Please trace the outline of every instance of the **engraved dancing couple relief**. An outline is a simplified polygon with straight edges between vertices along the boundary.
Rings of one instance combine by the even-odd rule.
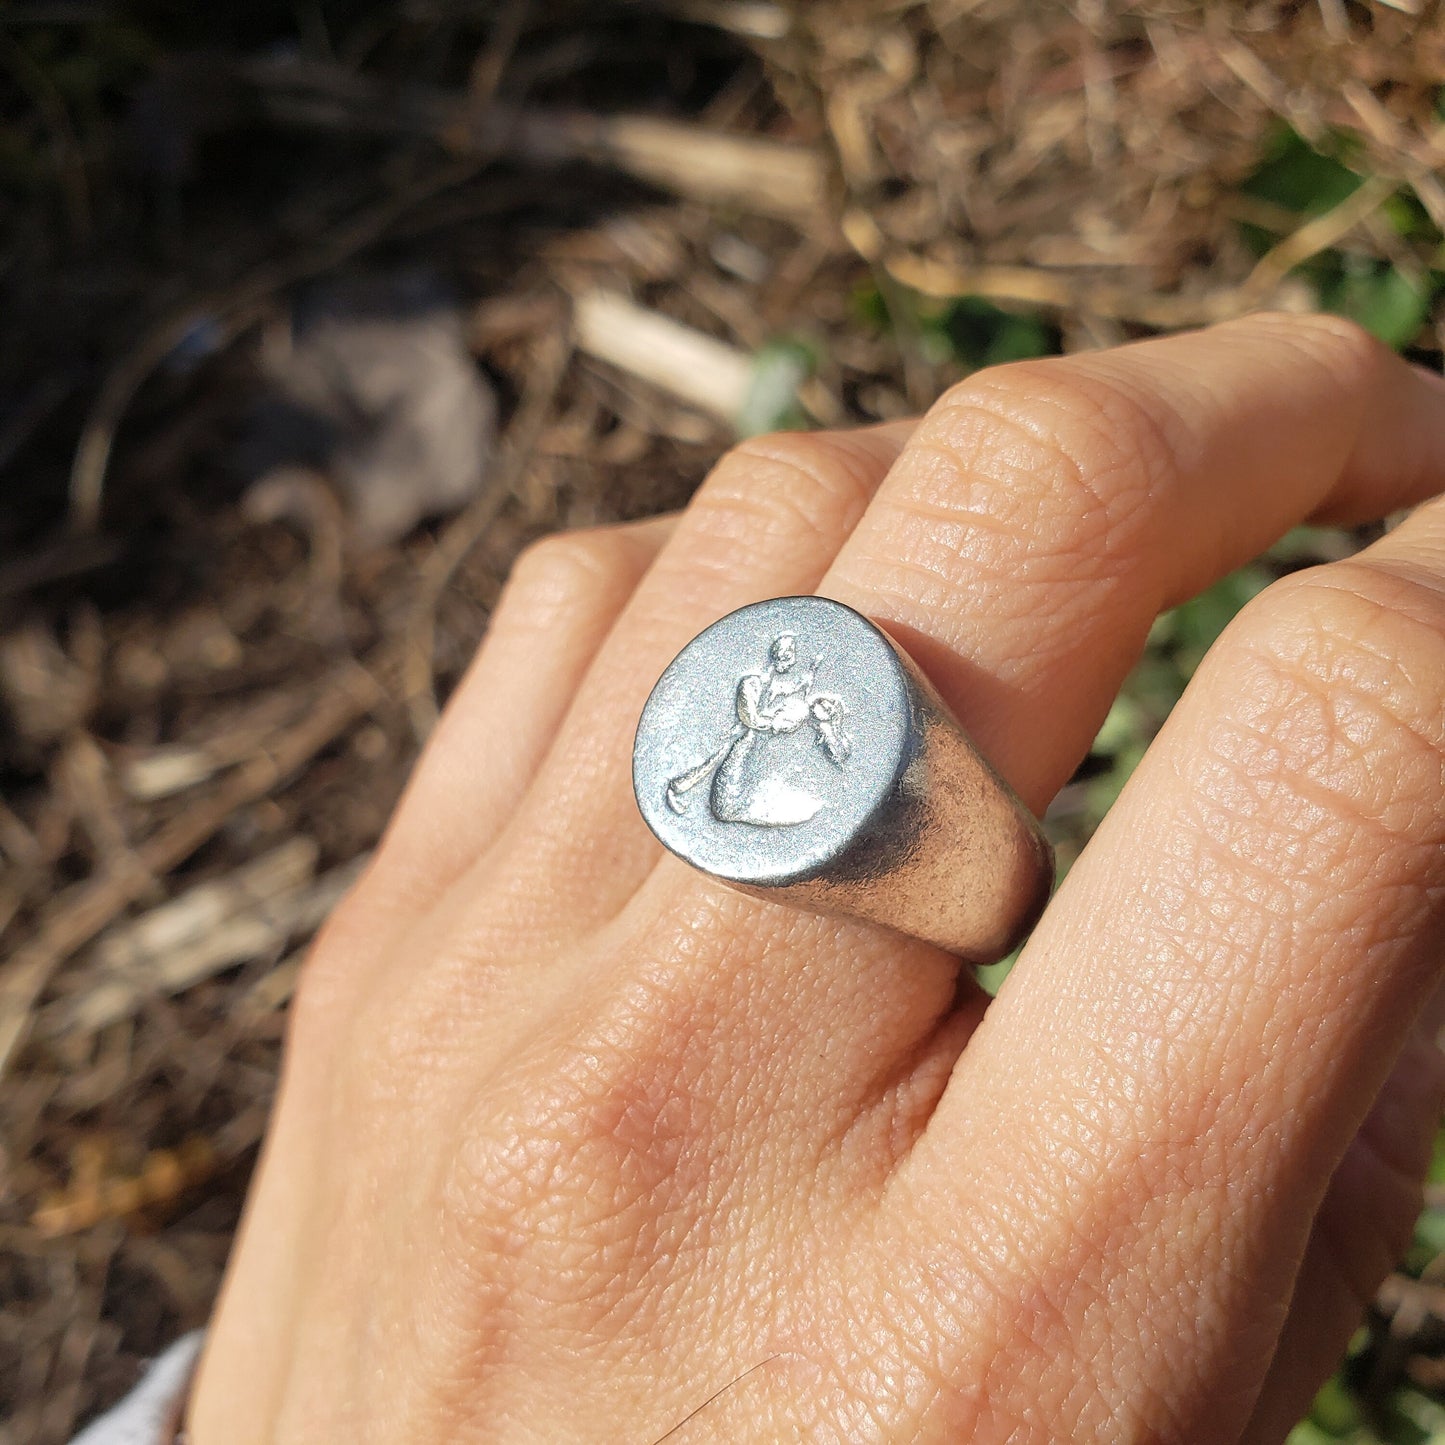
[[[710,757],[667,783],[666,800],[673,812],[684,812],[690,792],[711,777],[710,810],[717,821],[767,827],[791,826],[809,821],[825,806],[820,770],[843,767],[852,747],[841,726],[846,709],[840,697],[812,690],[821,655],[801,677],[796,674],[796,638],[784,632],[770,644],[768,671],[744,676],[738,684],[735,699],[737,722],[720,748]]]

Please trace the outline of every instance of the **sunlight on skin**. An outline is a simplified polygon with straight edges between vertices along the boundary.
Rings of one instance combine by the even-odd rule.
[[[823,919],[729,892],[658,852],[632,805],[628,761],[637,713],[661,669],[703,625],[758,597],[819,590],[894,628],[1003,774],[1036,810],[1070,777],[1158,615],[1308,518],[1363,521],[1428,498],[1445,476],[1445,390],[1342,322],[1258,317],[1205,333],[983,373],[948,395],[915,427],[761,440],[735,452],[672,528],[562,539],[533,552],[370,872],[319,941],[296,1002],[284,1088],[190,1410],[195,1441],[874,1440],[1265,1442],[1282,1440],[1346,1341],[1414,1206],[1445,1084],[1439,1053],[1406,1046],[1438,985],[1445,515],[1429,506],[1362,557],[1273,586],[1227,631],[989,1008],[948,955],[861,923]],[[551,604],[557,666],[538,670],[527,588]],[[481,748],[501,697],[521,745]],[[581,556],[597,565],[559,609]]]

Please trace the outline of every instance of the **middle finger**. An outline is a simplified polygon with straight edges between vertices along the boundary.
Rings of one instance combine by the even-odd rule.
[[[1334,318],[1260,315],[1199,332],[1092,354],[1002,367],[980,373],[944,396],[923,420],[819,590],[883,622],[908,645],[992,764],[1039,811],[1082,759],[1159,611],[1192,596],[1308,518],[1346,523],[1376,518],[1435,493],[1442,481],[1435,463],[1445,439],[1445,388],[1355,327]]]

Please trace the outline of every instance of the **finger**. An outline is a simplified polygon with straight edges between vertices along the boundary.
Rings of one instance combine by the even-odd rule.
[[[1034,809],[1041,809],[1085,754],[1158,611],[1197,592],[1308,516],[1345,522],[1374,517],[1432,494],[1445,480],[1445,385],[1407,366],[1359,329],[1333,318],[1257,316],[1206,331],[1092,354],[1007,366],[979,373],[943,397],[924,420],[819,590],[885,622],[910,646],[988,757]]]
[[[481,648],[448,704],[409,783],[379,851],[372,882],[417,912],[437,896],[497,838],[546,754],[586,672],[640,580],[675,529],[677,517],[667,516],[634,523],[577,530],[545,538],[520,555],[496,606]]]
[[[897,423],[854,431],[766,437],[741,445],[720,462],[683,516],[591,670],[512,831],[506,852],[515,877],[549,879],[548,916],[567,929],[582,928],[612,916],[654,866],[662,851],[639,817],[631,788],[631,749],[638,717],[647,694],[666,664],[702,628],[750,600],[813,589],[876,491],[911,430],[911,423]]]
[[[1331,1180],[1314,1222],[1279,1343],[1243,1439],[1243,1445],[1276,1445],[1306,1413],[1322,1381],[1336,1366],[1388,1273],[1405,1258],[1422,1204],[1423,1186],[1445,1102],[1445,1058],[1437,1041],[1445,995],[1439,992],[1412,1033],[1378,1098]]]
[[[309,1068],[287,1072],[289,1109],[279,1114],[258,1175],[257,1199],[281,1227],[253,1230],[249,1213],[238,1242],[248,1267],[227,1277],[224,1346],[209,1348],[204,1363],[262,1360],[284,1334],[274,1302],[296,1300],[292,1285],[299,1273],[318,1268],[325,1251],[304,1248],[305,1199],[312,1182],[302,1171],[263,1167],[265,1158],[315,1154],[314,1148],[288,1139],[313,1123],[305,1115],[324,1106],[318,1096],[333,1077],[343,1021],[366,994],[376,960],[387,959],[387,944],[404,928],[418,947],[427,925],[414,922],[463,870],[488,849],[525,788],[555,733],[582,676],[635,586],[674,528],[675,517],[661,517],[643,522],[575,531],[536,544],[520,557],[492,615],[484,642],[446,708],[418,764],[365,882],[327,924],[332,953],[342,961],[332,980],[318,979],[314,958],[307,967],[307,994],[327,991],[326,999],[305,1005],[309,1017],[324,1016],[326,1027],[307,1026],[304,1053]],[[236,1320],[257,1321],[257,1332],[238,1333]]]
[[[995,1316],[1004,1354],[993,1371],[1032,1381],[1043,1419],[1067,1410],[1079,1435],[1106,1440],[1152,1430],[1190,1439],[1180,1422],[1211,1419],[1209,1438],[1233,1439],[1245,1425],[1325,1191],[1440,977],[1445,872],[1445,503],[1432,503],[1358,559],[1293,577],[1269,590],[1228,629],[1052,907],[957,1069],[918,1147],[898,1175],[898,1207],[919,1226],[924,1256],[965,1280],[958,1293],[1028,1303],[1034,1336]],[[1080,1359],[1079,1341],[1113,1341],[1107,1358]],[[967,1209],[952,1191],[962,1178],[971,1181]]]

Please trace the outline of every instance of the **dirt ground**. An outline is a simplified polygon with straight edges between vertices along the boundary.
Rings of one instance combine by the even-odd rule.
[[[1027,352],[1100,346],[1265,305],[1319,306],[1342,274],[1423,284],[1439,263],[1445,25],[1435,4],[958,1],[788,4],[765,0],[255,5],[230,18],[136,2],[0,8],[0,275],[6,306],[0,336],[0,860],[0,1443],[56,1445],[133,1383],[145,1358],[207,1317],[271,1099],[289,992],[309,934],[361,865],[521,546],[546,531],[677,508],[744,424],[833,425],[910,414],[976,364]],[[1434,1394],[1445,1317],[1427,1266],[1393,1281],[1361,1389],[1378,1397],[1403,1378]],[[1301,203],[1250,183],[1289,150],[1341,156],[1365,182],[1333,197],[1327,172]],[[1434,301],[1401,321],[1400,344],[1439,362]],[[387,370],[400,347],[434,383],[421,395]],[[438,423],[422,402],[446,392],[457,407]]]

